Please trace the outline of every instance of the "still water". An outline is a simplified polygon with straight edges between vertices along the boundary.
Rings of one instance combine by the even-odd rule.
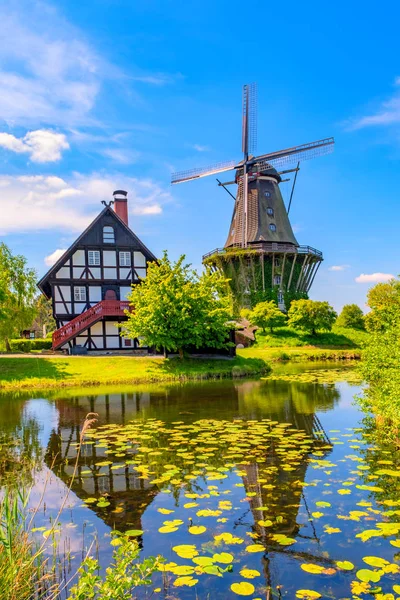
[[[33,522],[39,538],[53,523],[68,491],[75,463],[81,427],[87,413],[98,413],[97,422],[85,437],[71,489],[55,530],[64,567],[59,577],[69,579],[90,545],[104,567],[111,561],[110,530],[133,531],[141,547],[141,557],[162,555],[166,560],[165,572],[155,574],[152,587],[138,589],[136,598],[194,599],[273,598],[354,598],[381,588],[383,593],[399,596],[400,570],[400,457],[383,443],[371,443],[362,416],[353,402],[361,387],[344,381],[328,384],[282,380],[208,382],[193,384],[60,392],[50,397],[0,397],[0,472],[2,485],[33,485],[30,501],[33,507],[42,502]],[[305,367],[287,367],[286,375]],[[20,461],[21,453],[30,460]]]

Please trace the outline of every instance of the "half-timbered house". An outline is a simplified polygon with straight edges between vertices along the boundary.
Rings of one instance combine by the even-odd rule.
[[[120,190],[113,193],[114,200],[108,203],[96,218],[40,281],[38,285],[43,294],[52,300],[53,313],[58,328],[53,335],[53,349],[72,349],[78,345],[91,351],[118,350],[133,350],[139,347],[137,340],[122,337],[120,324],[127,319],[125,312],[130,306],[127,300],[132,284],[139,284],[140,280],[146,277],[147,264],[157,259],[128,226],[127,192]]]

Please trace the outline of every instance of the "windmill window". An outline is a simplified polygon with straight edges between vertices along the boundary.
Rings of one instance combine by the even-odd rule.
[[[110,226],[104,226],[103,229],[103,243],[115,243],[115,235],[114,228]]]
[[[131,254],[132,253],[124,251],[126,252],[119,252],[119,263],[121,267],[127,267],[131,266]]]
[[[269,229],[274,232],[276,231],[276,225],[272,223],[269,225]]]
[[[234,236],[235,232],[235,228],[232,228],[231,232],[231,236]]]
[[[268,198],[271,197],[271,192],[267,191],[265,193],[264,191],[264,196]]]
[[[74,287],[74,300],[78,302],[81,301],[86,301],[86,288],[84,287]]]
[[[280,285],[281,281],[281,277],[280,275],[276,275],[274,278],[274,285]]]
[[[272,207],[267,207],[267,214],[270,216],[274,216],[274,211]]]
[[[88,262],[89,266],[99,266],[100,264],[100,251],[96,251],[92,250],[94,251],[88,251]]]
[[[282,292],[278,292],[277,298],[278,302],[278,304],[282,304],[284,301],[284,297]]]

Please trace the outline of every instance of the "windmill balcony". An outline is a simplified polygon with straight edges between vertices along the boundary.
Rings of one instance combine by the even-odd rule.
[[[228,255],[238,250],[244,253],[255,251],[258,253],[265,253],[269,254],[274,253],[292,254],[307,255],[312,255],[323,261],[323,255],[321,251],[309,246],[296,246],[292,244],[265,242],[250,243],[247,248],[243,248],[240,244],[236,244],[227,248],[217,248],[203,255],[203,262],[207,262],[207,259],[215,255]]]

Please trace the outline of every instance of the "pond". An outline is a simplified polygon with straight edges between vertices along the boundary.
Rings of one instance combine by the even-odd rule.
[[[110,530],[129,531],[141,546],[141,558],[161,554],[165,559],[163,572],[155,573],[151,587],[138,588],[137,598],[189,599],[280,598],[355,598],[382,589],[383,593],[400,596],[400,457],[383,443],[372,442],[353,398],[362,388],[333,369],[324,384],[320,369],[329,368],[324,365],[282,367],[274,379],[251,381],[228,381],[99,390],[63,391],[48,397],[5,396],[0,399],[1,468],[2,484],[29,486],[32,478],[31,506],[41,506],[34,516],[35,535],[42,539],[63,504],[74,471],[82,424],[88,412],[98,413],[97,421],[85,435],[71,489],[58,520],[55,533],[62,565],[60,576],[68,581],[90,545],[104,567],[110,563],[112,552]]]

